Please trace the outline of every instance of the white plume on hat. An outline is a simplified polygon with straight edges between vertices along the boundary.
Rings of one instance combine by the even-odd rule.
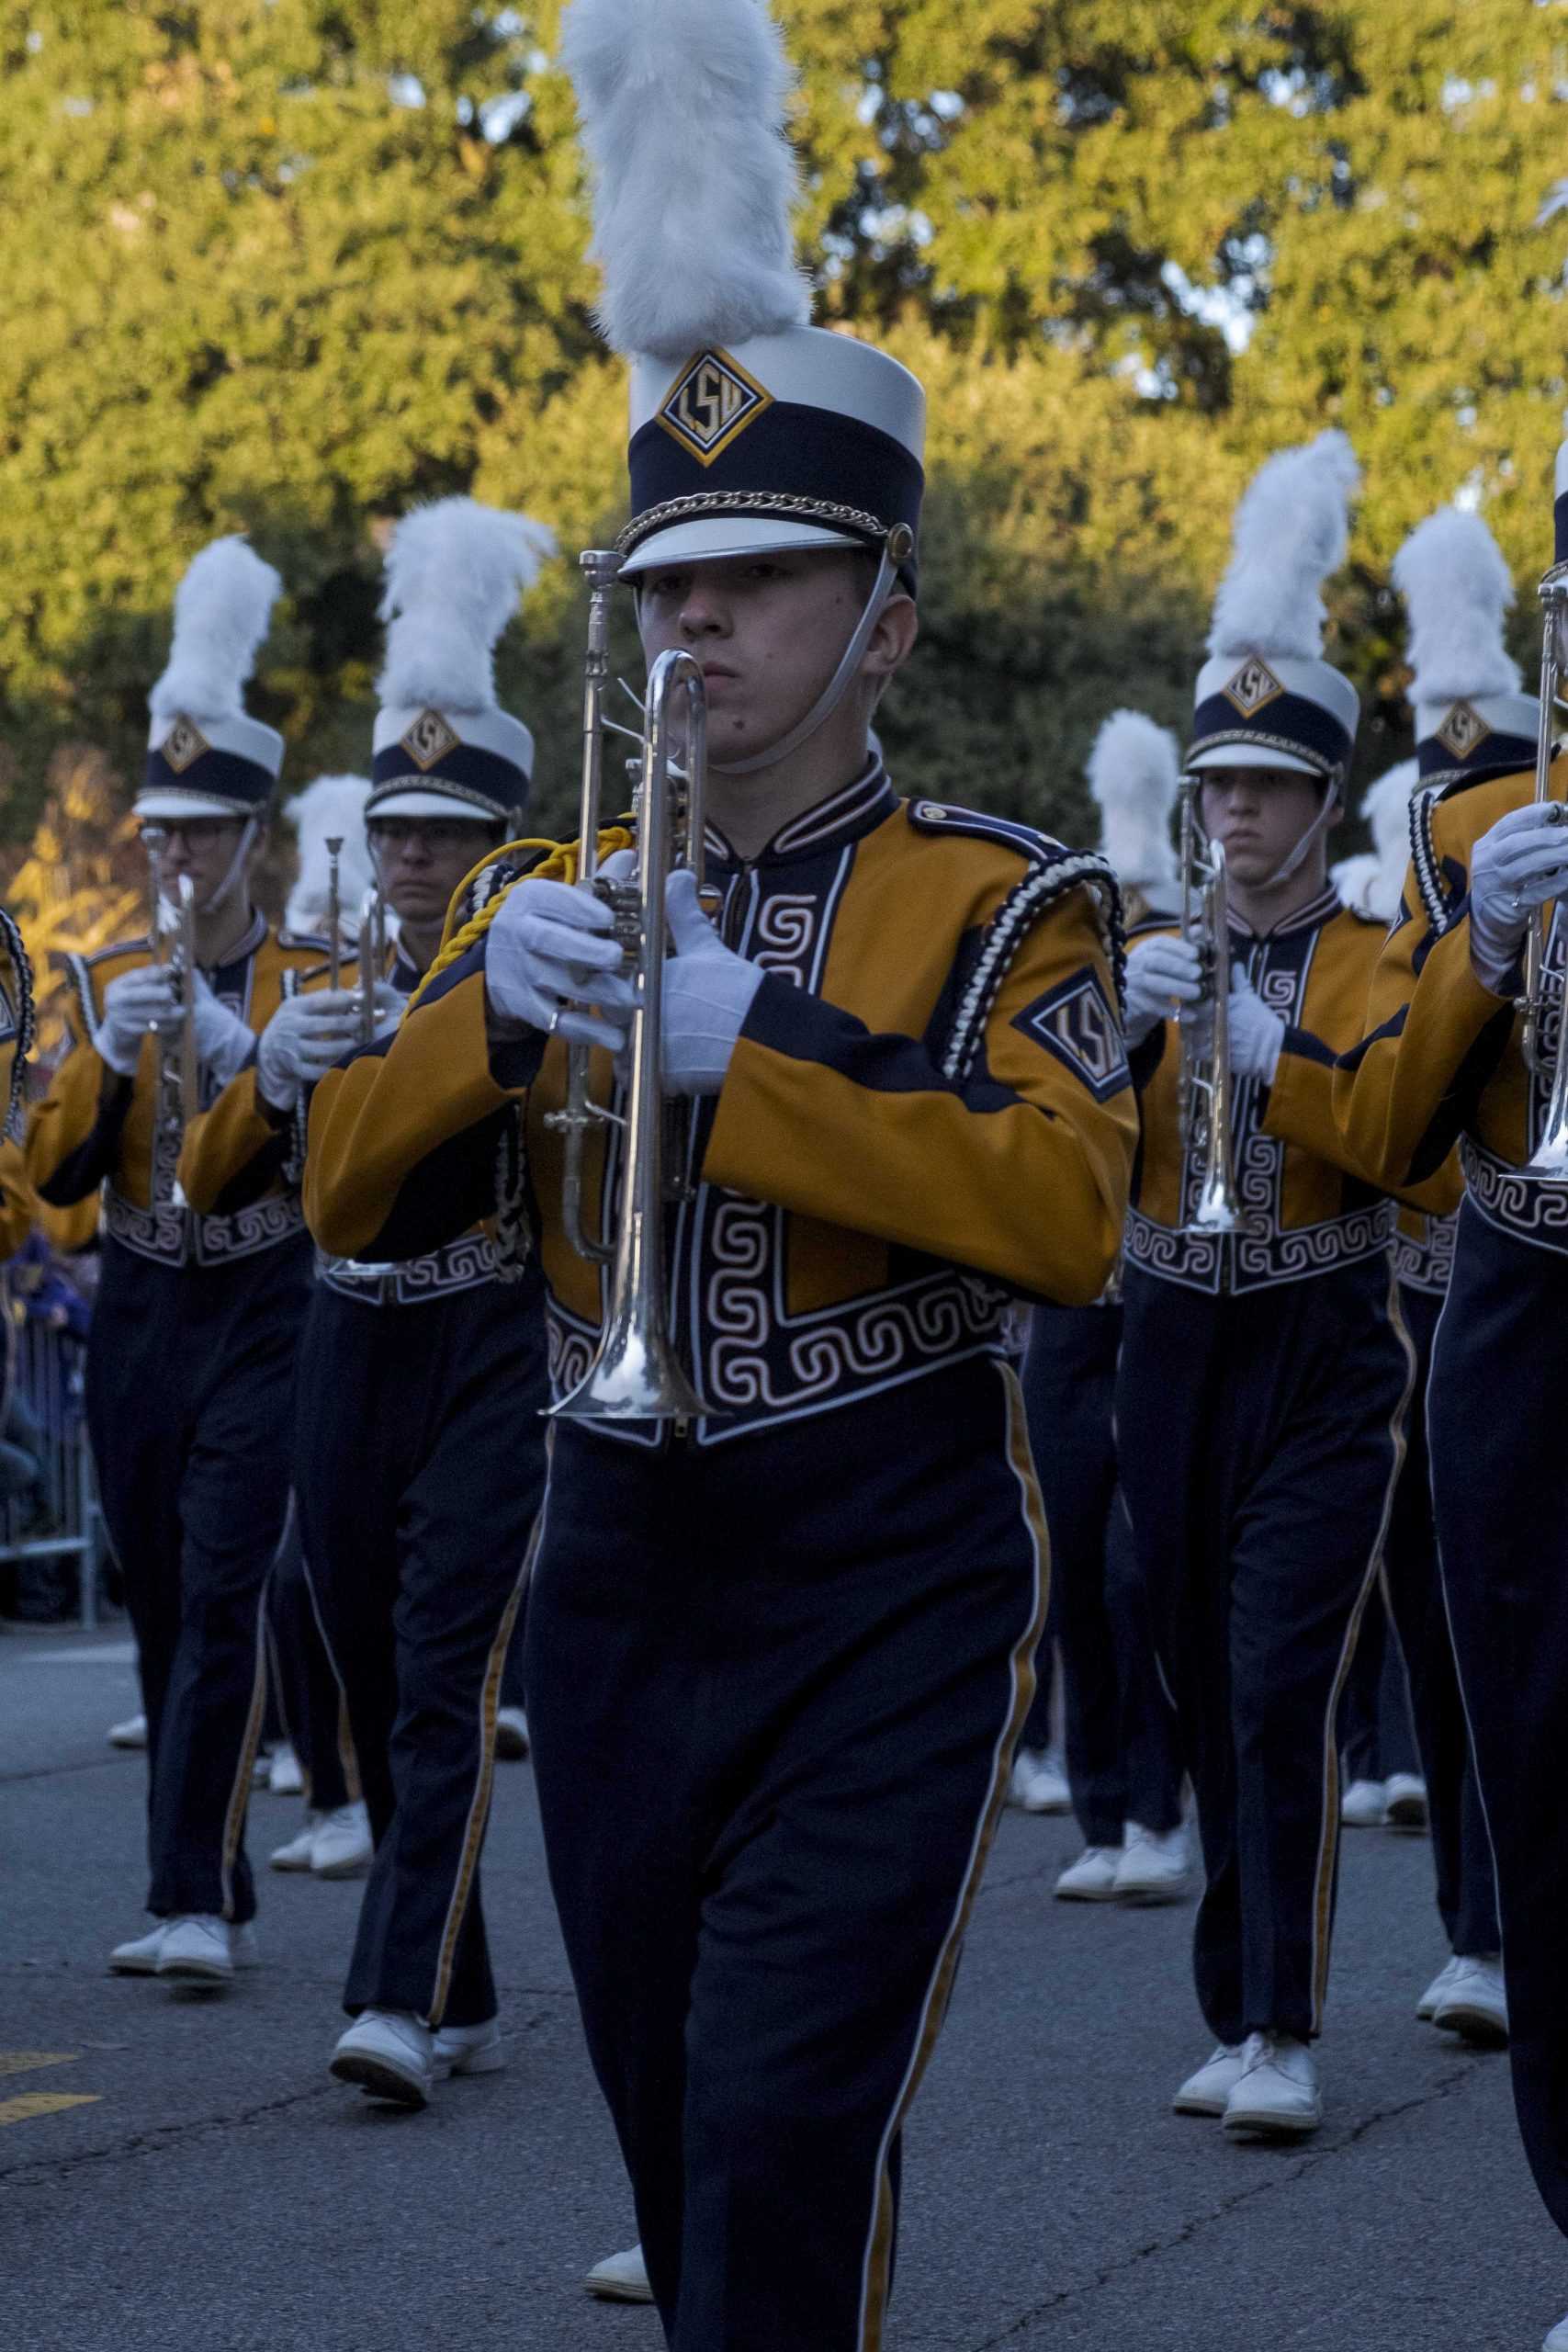
[[[397,525],[385,562],[386,586],[378,616],[389,624],[386,660],[378,690],[383,704],[477,713],[495,705],[493,651],[496,640],[558,544],[552,530],[527,516],[486,506],[468,497],[451,497],[413,511]]]
[[[1405,600],[1409,620],[1409,660],[1415,674],[1408,694],[1413,705],[1436,706],[1516,691],[1521,683],[1518,665],[1506,650],[1505,618],[1516,601],[1513,578],[1493,535],[1481,516],[1450,505],[1430,515],[1408,536],[1391,568],[1393,582]]]
[[[584,144],[593,169],[595,232],[592,254],[604,273],[599,323],[611,347],[623,355],[651,355],[677,364],[708,343],[736,344],[808,322],[811,293],[795,262],[791,211],[796,190],[796,165],[782,125],[793,78],[778,27],[763,0],[573,0],[563,19],[561,54],[575,87]]]
[[[329,912],[331,861],[326,842],[335,837],[343,842],[339,868],[340,905],[345,916],[353,912],[374,879],[366,826],[365,805],[372,786],[368,779],[353,775],[321,775],[285,805],[284,814],[295,829],[299,848],[299,868],[286,907],[285,924],[294,931],[324,932]]]
[[[149,707],[154,721],[183,715],[197,722],[216,722],[243,715],[243,689],[252,674],[257,652],[267,633],[272,609],[283,584],[279,573],[257,555],[243,536],[221,537],[200,551],[189,565],[175,595],[173,643],[168,665],[149,695]]]
[[[1361,481],[1360,469],[1348,436],[1337,429],[1322,432],[1309,444],[1280,452],[1262,466],[1241,500],[1234,521],[1232,561],[1218,592],[1208,645],[1212,656],[1236,657],[1255,652],[1268,660],[1316,660],[1321,654],[1326,611],[1321,596],[1322,582],[1343,563],[1348,546],[1349,503]]]
[[[1361,802],[1361,814],[1371,826],[1375,848],[1340,861],[1330,870],[1343,904],[1359,913],[1387,922],[1396,914],[1410,858],[1409,802],[1420,781],[1418,763],[1412,757],[1396,764],[1370,786]]]
[[[1122,883],[1144,886],[1174,881],[1178,873],[1169,817],[1179,788],[1180,759],[1176,735],[1142,713],[1125,707],[1111,714],[1100,726],[1087,763],[1088,788],[1101,812],[1101,849]]]

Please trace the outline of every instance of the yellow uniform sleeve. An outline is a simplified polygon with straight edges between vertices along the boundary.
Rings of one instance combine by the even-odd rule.
[[[0,1261],[9,1261],[23,1246],[33,1227],[35,1203],[21,1148],[8,1137],[0,1142]]]
[[[112,1070],[85,1037],[63,1057],[44,1097],[31,1111],[25,1150],[28,1179],[42,1200],[56,1206],[68,1206],[93,1195],[107,1178],[120,1175],[125,1154],[126,1128],[134,1105],[135,1081]],[[150,1110],[139,1124],[150,1131]]]
[[[764,977],[742,1030],[718,1102],[702,1167],[705,1181],[817,1220],[871,1235],[992,1275],[1023,1291],[1069,1305],[1091,1305],[1103,1292],[1120,1247],[1139,1124],[1109,971],[1088,893],[1077,889],[1048,910],[1017,954],[987,1022],[977,1070],[963,1083],[944,1080],[928,1046],[911,1037],[874,1034],[851,1014],[775,977]]]
[[[256,1071],[254,1063],[231,1080],[210,1107],[191,1120],[183,1142],[178,1170],[181,1189],[191,1208],[202,1215],[230,1215],[271,1190],[282,1173],[295,1143],[295,1114],[274,1111],[258,1093]]]
[[[1263,1128],[1267,1135],[1304,1148],[1348,1174],[1390,1192],[1409,1206],[1436,1215],[1447,1215],[1459,1205],[1464,1184],[1456,1149],[1423,1182],[1392,1182],[1379,1168],[1365,1164],[1339,1125],[1335,1113],[1339,1065],[1331,1055],[1320,1059],[1303,1051],[1292,1049],[1288,1039],[1272,1080]]]

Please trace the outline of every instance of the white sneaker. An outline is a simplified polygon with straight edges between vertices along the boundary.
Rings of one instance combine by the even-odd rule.
[[[317,1817],[309,1866],[315,1875],[329,1879],[347,1878],[366,1870],[375,1850],[365,1803],[356,1801]]]
[[[1415,1774],[1396,1773],[1391,1775],[1386,1784],[1386,1826],[1393,1829],[1409,1832],[1425,1832],[1428,1826],[1429,1815],[1427,1787],[1424,1779]]]
[[[1077,1861],[1066,1866],[1055,1880],[1055,1894],[1059,1899],[1095,1902],[1113,1900],[1116,1894],[1120,1849],[1089,1845]]]
[[[1189,1893],[1191,1876],[1188,1834],[1184,1824],[1167,1833],[1157,1833],[1131,1821],[1124,1825],[1124,1840],[1117,1868],[1114,1892],[1117,1897],[1141,1906],[1179,1901]]]
[[[200,1986],[219,1986],[228,1983],[235,1972],[229,1923],[215,1915],[188,1915],[167,1921],[155,1967],[156,1974],[174,1983]]]
[[[502,1706],[498,1712],[496,1722],[496,1756],[502,1760],[519,1760],[528,1756],[529,1743],[525,1713],[524,1708]]]
[[[1383,1782],[1364,1779],[1351,1781],[1344,1792],[1341,1804],[1341,1821],[1347,1826],[1381,1826],[1385,1820],[1387,1803],[1386,1791]]]
[[[650,2304],[653,2300],[640,2243],[595,2265],[585,2277],[584,2285],[590,2294],[603,2300]]]
[[[1315,2131],[1322,2121],[1322,2099],[1314,2060],[1308,2045],[1288,2035],[1254,2032],[1245,2043],[1241,2075],[1226,2104],[1223,2125],[1227,2132],[1272,2138],[1296,2138]]]
[[[303,1771],[295,1750],[290,1743],[285,1741],[273,1750],[268,1766],[267,1785],[273,1794],[294,1795],[302,1794],[304,1790]]]
[[[488,2074],[502,2070],[507,2062],[498,2018],[472,2027],[441,2027],[434,2034],[433,2064],[436,2080],[446,2080],[455,2075]]]
[[[269,1867],[280,1871],[307,1871],[311,1868],[314,1845],[322,1816],[311,1808],[305,1812],[303,1826],[295,1838],[273,1851],[269,1858]]]
[[[1568,2317],[1565,2318],[1551,2329],[1543,2341],[1542,2352],[1568,2352]]]
[[[420,2109],[427,2104],[436,2079],[434,2034],[428,2026],[413,2013],[370,2008],[364,2011],[337,2041],[329,2070],[335,2078],[358,2086],[369,2096]]]
[[[1454,2032],[1468,2042],[1489,2047],[1505,2047],[1509,2038],[1508,2012],[1501,1962],[1497,1957],[1458,1956],[1451,1965],[1448,1985],[1433,2009],[1432,2021],[1438,2029]]]
[[[1456,1971],[1462,1964],[1455,1955],[1446,1962],[1426,1989],[1416,2006],[1416,2016],[1422,2021],[1432,2021],[1441,2002],[1452,1983]]]
[[[1010,1800],[1015,1806],[1032,1814],[1063,1815],[1070,1810],[1070,1792],[1059,1761],[1052,1751],[1021,1747],[1015,1755],[1010,1788]]]
[[[1208,2117],[1223,2116],[1229,2098],[1240,2077],[1243,2062],[1243,2045],[1217,2045],[1208,2061],[1181,2084],[1172,2101],[1173,2113]]]
[[[151,1975],[155,1973],[168,1922],[157,1919],[151,1930],[139,1938],[120,1943],[112,1949],[107,1964],[110,1973],[132,1975]]]
[[[107,1735],[108,1744],[118,1748],[128,1749],[146,1749],[148,1738],[147,1719],[145,1713],[137,1713],[118,1724],[110,1726]]]

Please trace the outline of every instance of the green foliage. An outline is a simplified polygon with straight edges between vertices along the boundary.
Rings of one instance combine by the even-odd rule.
[[[803,83],[795,129],[807,171],[802,232],[829,319],[888,340],[931,387],[932,476],[922,650],[885,716],[900,781],[1082,831],[1081,759],[1099,719],[1122,701],[1181,722],[1237,493],[1264,455],[1333,421],[1350,431],[1368,473],[1351,564],[1335,591],[1335,644],[1369,696],[1364,775],[1404,751],[1400,616],[1386,589],[1388,562],[1407,528],[1456,491],[1481,501],[1524,585],[1547,560],[1551,460],[1564,398],[1563,218],[1534,225],[1562,169],[1568,52],[1562,9],[1505,0],[781,0]],[[582,606],[570,552],[614,529],[622,493],[620,370],[598,350],[570,91],[552,65],[558,0],[492,12],[462,0],[0,0],[0,192],[7,252],[0,311],[0,742],[11,779],[4,836],[26,836],[60,745],[93,741],[132,775],[178,571],[209,537],[245,527],[288,582],[253,704],[289,734],[289,778],[368,763],[379,543],[411,501],[458,489],[548,519],[564,547],[503,652],[502,684],[542,738],[541,819],[559,822],[570,807]]]

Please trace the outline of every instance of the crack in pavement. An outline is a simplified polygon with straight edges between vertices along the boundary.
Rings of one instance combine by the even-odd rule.
[[[0,2186],[9,2188],[61,2186],[79,2173],[130,2157],[154,2155],[176,2150],[232,2130],[261,2123],[297,2109],[330,2100],[343,2102],[344,2086],[330,2079],[308,2088],[288,2093],[236,2112],[204,2116],[134,2132],[110,2144],[86,2149],[51,2162],[26,2162],[0,2168]],[[513,2042],[547,2021],[542,2016],[524,2018],[503,2034],[504,2042]]]
[[[1245,2187],[1207,2211],[1192,2216],[1178,2229],[1133,2250],[1086,2281],[1066,2289],[1015,2318],[1001,2329],[964,2347],[964,2352],[997,2352],[1064,2307],[1099,2290],[1148,2261],[1192,2243],[1202,2233],[1253,2201],[1275,2195],[1332,2161],[1382,2126],[1446,2099],[1470,2084],[1487,2066],[1488,2055],[1478,2052],[1421,2095],[1373,2111],[1329,2144],[1304,2151],[1299,2160],[1287,2167],[1271,2166],[1268,2177]]]
[[[107,1757],[86,1758],[75,1763],[62,1763],[17,1770],[0,1770],[0,1786],[79,1775],[85,1772],[123,1769],[125,1756],[112,1754]]]

